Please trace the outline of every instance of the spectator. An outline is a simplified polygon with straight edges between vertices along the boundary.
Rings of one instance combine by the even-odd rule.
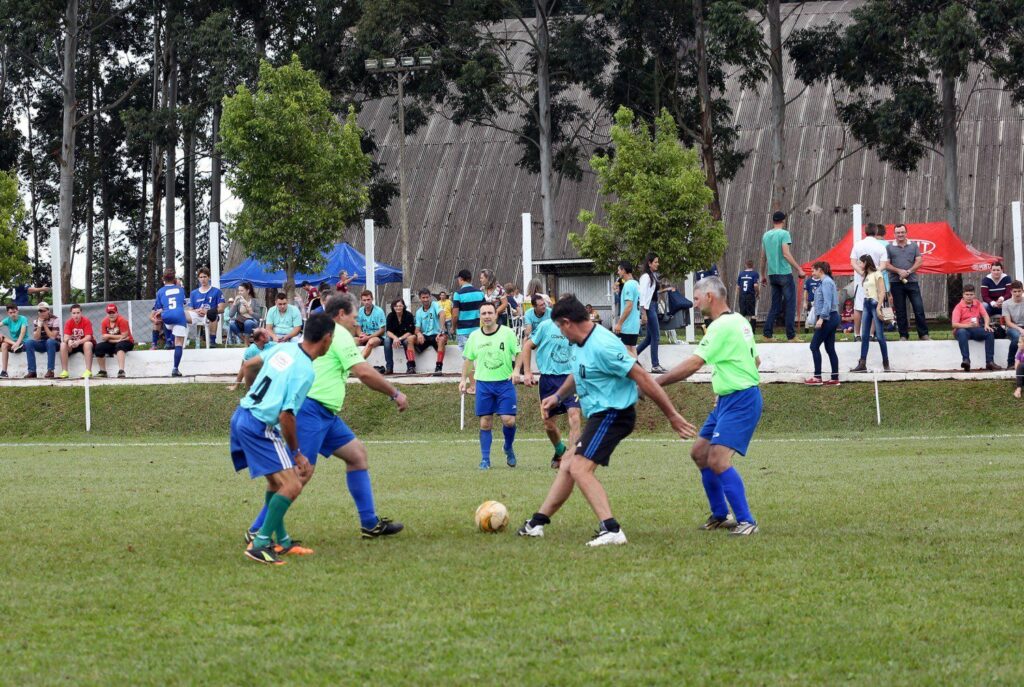
[[[514,283],[510,282],[504,285],[504,289],[508,300],[508,308],[507,315],[509,320],[514,317],[519,317],[523,316],[523,300],[520,293],[520,289]]]
[[[107,377],[105,357],[109,356],[117,358],[118,368],[117,378],[126,378],[125,368],[126,354],[134,348],[134,340],[131,333],[129,321],[119,314],[116,304],[111,303],[106,306],[107,316],[101,322],[100,328],[101,340],[96,345],[94,350],[99,367],[98,377]]]
[[[695,272],[694,277],[694,283],[696,283],[703,279],[707,277],[714,276],[719,276],[719,271],[716,264],[712,264],[709,268]]]
[[[885,238],[887,230],[885,223],[876,223],[875,225],[876,231],[875,240],[881,245],[882,249],[887,251],[888,242]],[[891,293],[890,278],[890,273],[888,269],[884,269],[880,266],[879,268],[882,273],[887,293]],[[886,268],[888,265],[888,256],[886,253]]]
[[[775,320],[780,313],[784,313],[787,340],[792,341],[796,338],[795,320],[796,310],[796,295],[792,269],[796,269],[799,273],[802,269],[793,256],[790,247],[792,241],[790,233],[785,227],[786,214],[777,210],[772,216],[773,228],[767,231],[762,238],[763,252],[761,270],[766,276],[762,276],[761,283],[771,286],[771,303],[768,316],[765,321],[763,333],[766,339],[772,339]]]
[[[848,334],[854,332],[854,303],[853,299],[848,298],[844,300],[843,310],[840,319],[840,330],[844,333]]]
[[[812,268],[812,276],[818,283],[818,287],[814,290],[813,301],[809,311],[814,313],[814,332],[810,346],[814,367],[814,375],[804,383],[816,386],[824,385],[839,386],[839,362],[835,347],[835,335],[840,323],[840,316],[838,310],[838,293],[836,285],[831,276],[831,267],[827,261],[815,262]],[[830,361],[831,377],[826,383],[822,378],[822,360],[820,348],[823,343]]]
[[[322,281],[317,290],[313,292],[313,295],[308,305],[308,315],[317,314],[324,312],[324,308],[328,296],[331,292],[332,288],[331,284],[326,281]]]
[[[651,366],[651,373],[664,373],[666,370],[660,366],[659,352],[660,334],[658,310],[658,301],[661,290],[660,276],[658,272],[660,264],[658,256],[653,253],[648,253],[643,264],[639,285],[640,294],[638,306],[640,310],[641,318],[646,324],[646,335],[644,339],[636,349],[638,355],[650,346]]]
[[[508,300],[504,288],[498,283],[493,271],[488,269],[482,269],[479,274],[480,289],[484,296],[484,302],[493,304],[496,308],[499,326],[503,324],[507,325]]]
[[[585,308],[587,312],[589,321],[596,324],[602,324],[602,320],[601,316],[599,312],[595,310],[591,304],[587,304]]]
[[[349,293],[349,286],[358,275],[356,272],[351,276],[349,276],[346,270],[342,270],[339,276],[339,280],[336,285],[336,291],[340,293]]]
[[[961,368],[968,372],[971,368],[969,346],[969,340],[983,341],[985,346],[986,369],[991,370],[999,369],[994,363],[994,335],[987,309],[975,298],[976,293],[974,285],[964,285],[962,292],[962,300],[954,307],[951,317],[951,324],[960,349],[962,359]]]
[[[534,277],[527,283],[527,290],[524,296],[524,310],[532,309],[532,297],[537,294],[543,295],[547,302],[549,307],[554,305],[553,299],[547,294],[543,292],[543,284],[541,279]]]
[[[754,268],[754,260],[746,259],[745,264],[745,269],[739,273],[737,280],[740,313],[750,321],[752,329],[756,331],[756,302],[759,295],[759,287],[760,275]]]
[[[22,307],[30,305],[30,296],[39,293],[43,293],[51,291],[50,286],[31,286],[27,284],[17,284],[13,286],[14,294],[14,304]]]
[[[457,345],[462,351],[470,334],[479,328],[479,309],[484,300],[484,294],[472,285],[470,271],[464,269],[459,272],[456,278],[458,288],[452,298],[453,304],[453,312],[452,316],[455,328]]]
[[[42,302],[38,305],[38,317],[34,320],[32,338],[28,340],[26,345],[28,371],[25,378],[36,378],[36,367],[35,352],[47,353],[47,371],[44,378],[54,378],[54,371],[56,355],[60,347],[60,321],[51,311],[48,303]]]
[[[862,330],[861,323],[862,314],[864,307],[865,290],[862,286],[863,276],[861,265],[861,257],[868,254],[872,259],[873,264],[880,270],[887,271],[888,255],[887,249],[884,244],[876,240],[877,230],[875,223],[868,223],[865,228],[865,236],[855,243],[851,251],[851,265],[855,271],[854,278],[856,289],[854,300],[854,322],[855,340],[859,339]]]
[[[289,303],[287,295],[282,292],[278,292],[275,297],[276,307],[269,312],[266,319],[267,326],[271,331],[271,338],[276,343],[288,342],[298,337],[302,329],[302,319],[297,307]]]
[[[386,321],[386,329],[387,341],[384,346],[386,365],[385,374],[393,374],[393,349],[400,347],[404,349],[407,365],[407,374],[416,374],[415,356],[416,324],[414,316],[407,309],[403,300],[399,298],[392,301]]]
[[[860,358],[857,365],[851,372],[867,372],[866,361],[873,327],[882,354],[884,371],[890,370],[882,313],[882,304],[886,298],[885,283],[881,271],[877,268],[871,255],[867,254],[861,256],[856,269],[863,279],[861,286],[864,295],[862,321]]]
[[[362,355],[364,359],[368,359],[373,349],[387,341],[386,330],[386,317],[383,309],[375,305],[372,291],[364,290],[361,294],[361,306],[356,315],[356,334],[355,339],[358,346],[363,346]],[[385,358],[388,356],[388,347],[385,345]]]
[[[243,361],[235,380],[233,384],[229,385],[228,389],[234,391],[240,386],[244,389],[245,387],[244,378],[245,362],[260,354],[266,347],[275,345],[271,339],[268,330],[262,328],[258,328],[251,331],[252,342],[243,352]]]
[[[91,376],[91,372],[95,340],[93,328],[91,322],[82,315],[81,304],[73,303],[70,308],[71,318],[65,323],[63,340],[60,348],[62,371],[58,377],[66,380],[69,376],[69,356],[76,353],[83,353],[85,358],[85,369],[81,377],[86,378]]]
[[[445,323],[446,331],[449,336],[454,336],[455,331],[452,316],[453,305],[448,293],[444,290],[441,290],[438,295],[437,302],[440,307],[444,312],[445,316]]]
[[[536,328],[543,321],[550,320],[550,312],[547,297],[541,294],[535,294],[532,298],[531,308],[526,313],[524,317],[524,337],[529,337]]]
[[[421,307],[415,315],[415,350],[418,354],[430,347],[434,348],[437,354],[434,372],[434,376],[441,376],[447,340],[447,324],[445,312],[438,303],[433,301],[430,289],[422,288],[419,292]]]
[[[262,312],[262,306],[254,297],[254,288],[250,282],[243,282],[239,284],[233,306],[228,310],[229,330],[233,335],[242,339],[244,345],[248,346],[253,332],[258,327],[260,316]]]
[[[803,288],[805,295],[805,311],[804,330],[814,327],[817,319],[814,309],[814,303],[816,291],[821,286],[821,280],[814,277],[812,269],[812,276],[805,278]]]
[[[886,270],[897,278],[890,281],[891,292],[900,340],[906,342],[909,338],[909,325],[906,301],[909,297],[913,311],[919,340],[930,340],[917,273],[924,261],[917,243],[908,241],[908,230],[906,225],[901,223],[895,226],[895,242],[886,246],[888,260]]]
[[[1019,400],[1022,396],[1022,389],[1024,389],[1024,337],[1019,337],[1016,355],[1016,370],[1015,374],[1016,382],[1016,387],[1013,396]]]
[[[11,352],[17,353],[23,351],[26,334],[28,330],[28,320],[26,316],[20,315],[18,305],[12,302],[6,305],[7,317],[0,321],[0,326],[7,328],[5,333],[0,332],[0,350],[2,350],[2,370],[0,370],[0,378],[9,378],[7,372],[9,356]]]
[[[628,261],[623,260],[618,263],[617,272],[623,283],[621,294],[621,312],[618,319],[613,327],[613,331],[623,343],[631,355],[636,359],[637,355],[636,346],[639,336],[641,318],[640,313],[640,290],[638,282],[633,278],[633,265]]]
[[[216,341],[220,316],[224,312],[226,305],[223,294],[220,289],[211,285],[210,268],[202,267],[196,272],[200,284],[199,288],[192,291],[190,295],[190,305],[198,317],[207,321],[207,347],[216,347]]]
[[[999,315],[1005,301],[1010,299],[1012,278],[1003,272],[1003,263],[998,260],[992,263],[990,274],[984,277],[981,284],[981,299],[989,316],[994,317]]]
[[[1007,369],[1014,369],[1014,357],[1016,349],[1024,331],[1024,285],[1019,279],[1010,283],[1011,297],[1002,304],[1002,315],[1004,322],[1004,326],[1009,342]]]

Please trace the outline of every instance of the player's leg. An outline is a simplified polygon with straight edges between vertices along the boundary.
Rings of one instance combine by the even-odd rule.
[[[730,533],[737,535],[748,535],[758,532],[758,527],[748,505],[743,479],[732,463],[733,453],[745,455],[761,415],[763,401],[759,388],[753,387],[720,397],[716,406],[717,422],[707,458],[708,467],[717,475],[728,502],[738,522]]]
[[[501,418],[503,435],[503,451],[506,457],[506,462],[509,467],[515,467],[517,463],[513,445],[516,434],[517,396],[514,383],[510,380],[500,383],[498,389],[499,395],[497,411]]]
[[[167,327],[168,331],[173,337],[174,346],[172,376],[176,377],[181,376],[179,368],[183,352],[183,348],[188,329],[186,325],[175,325]]]
[[[490,456],[492,441],[493,414],[497,411],[497,400],[492,383],[484,382],[478,382],[475,399],[475,413],[479,417],[480,427],[479,439],[481,456],[480,469],[490,469]]]
[[[710,530],[733,527],[736,523],[735,519],[730,516],[725,493],[718,475],[709,467],[708,462],[711,445],[708,438],[704,436],[706,430],[702,429],[701,433],[691,449],[690,455],[700,473],[702,482],[709,504],[711,514],[699,529],[704,530]],[[713,433],[713,425],[710,432]]]
[[[407,374],[415,374],[416,372],[415,346],[407,338],[399,343],[404,351],[407,362]]]
[[[587,546],[600,546],[610,544],[624,544],[628,541],[612,514],[607,494],[595,474],[598,465],[607,466],[618,443],[632,432],[636,417],[633,407],[621,410],[611,409],[596,413],[589,418],[570,466],[570,474],[600,521],[599,529]]]
[[[517,532],[518,536],[544,537],[544,526],[551,523],[551,519],[572,494],[575,483],[570,473],[574,455],[570,453],[558,466],[558,470],[545,499],[538,511],[528,520],[523,525]]]
[[[356,506],[360,521],[362,537],[369,539],[397,534],[404,526],[387,518],[380,518],[376,511],[373,491],[368,469],[368,454],[364,443],[356,438],[349,428],[339,417],[325,440],[325,446],[341,441],[345,443],[330,453],[346,463],[346,485]],[[351,437],[345,442],[345,437]]]

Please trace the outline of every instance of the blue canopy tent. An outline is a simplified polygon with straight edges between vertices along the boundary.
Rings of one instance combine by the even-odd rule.
[[[355,277],[352,282],[356,284],[365,284],[365,256],[347,243],[343,242],[336,245],[328,252],[324,252],[326,263],[325,268],[318,273],[310,274],[296,273],[295,284],[307,281],[315,285],[325,280],[334,281],[343,269]],[[255,288],[282,288],[286,277],[284,270],[274,271],[268,265],[250,257],[221,276],[221,288],[233,288],[246,281],[251,282]],[[402,282],[402,271],[390,265],[375,262],[375,280],[377,284]]]

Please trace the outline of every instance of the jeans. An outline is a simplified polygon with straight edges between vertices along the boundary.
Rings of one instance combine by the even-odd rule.
[[[1007,363],[1008,366],[1015,364],[1015,357],[1020,337],[1020,331],[1008,327],[1006,328],[1007,338],[1009,341],[1009,349]]]
[[[919,282],[900,283],[899,279],[894,279],[891,288],[898,332],[901,338],[909,338],[909,325],[906,299],[909,297],[914,314],[916,328],[919,339],[929,334]]]
[[[959,345],[962,359],[967,362],[970,358],[968,341],[972,340],[985,342],[985,348],[986,364],[994,362],[994,333],[985,330],[983,327],[974,327],[966,329],[960,328],[955,330],[955,337]]]
[[[771,338],[773,334],[773,328],[775,320],[781,311],[785,313],[785,326],[787,339],[793,339],[796,335],[795,323],[796,303],[795,285],[792,273],[782,275],[772,275],[768,277],[771,290],[771,303],[769,313],[764,325],[763,333],[766,338]]]
[[[384,353],[386,365],[386,370],[393,371],[394,363],[394,351],[393,346],[394,340],[385,335],[385,340],[382,346]],[[404,351],[408,363],[415,363],[414,347],[411,343],[407,345],[405,340],[400,343]]]
[[[246,336],[251,336],[253,331],[258,326],[258,320],[250,318],[245,320],[243,324],[239,327],[238,320],[232,319],[229,323],[229,332],[238,338],[244,334]]]
[[[660,333],[657,306],[657,297],[653,296],[647,311],[647,322],[646,337],[637,348],[637,352],[638,356],[649,346],[651,350],[651,361],[652,367],[660,367],[658,348],[660,337]]]
[[[47,355],[47,371],[53,371],[55,367],[55,360],[56,354],[59,349],[59,343],[54,339],[49,339],[43,340],[28,339],[26,343],[26,353],[28,372],[36,373],[36,364],[35,353],[45,351]]]
[[[862,315],[861,347],[860,358],[866,360],[869,348],[872,325],[874,324],[875,335],[880,347],[884,364],[888,362],[887,343],[884,334],[884,323],[878,315],[878,302],[873,299],[865,298]]]
[[[831,378],[837,381],[839,377],[839,362],[835,347],[836,332],[840,322],[839,312],[833,311],[828,318],[823,321],[821,327],[815,329],[810,346],[814,367],[814,377],[821,377],[822,369],[822,359],[819,347],[824,344],[831,368]]]

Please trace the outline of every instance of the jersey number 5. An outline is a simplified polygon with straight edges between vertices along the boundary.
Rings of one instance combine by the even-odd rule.
[[[168,309],[171,310],[176,310],[177,308],[177,301],[176,297],[170,297],[168,300]]]

